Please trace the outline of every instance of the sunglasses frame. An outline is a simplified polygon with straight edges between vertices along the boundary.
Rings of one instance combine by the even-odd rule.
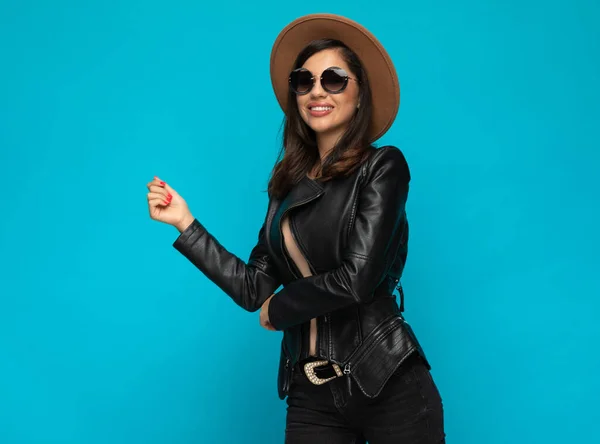
[[[360,81],[357,79],[349,76],[345,69],[336,66],[332,66],[327,68],[323,71],[319,77],[319,80],[324,91],[328,92],[330,94],[338,94],[343,92],[347,87],[349,80],[353,80],[360,84]],[[289,88],[297,95],[305,95],[309,93],[313,89],[316,82],[314,74],[306,68],[297,68],[291,72],[288,78]],[[303,92],[298,92],[292,85],[292,74],[300,72],[307,72],[311,75],[311,79],[312,83],[308,90]],[[329,71],[333,71],[337,75],[343,78],[344,82],[343,86],[338,90],[331,90],[326,87],[323,80],[323,75]],[[339,70],[343,71],[346,75],[340,75],[337,71]]]

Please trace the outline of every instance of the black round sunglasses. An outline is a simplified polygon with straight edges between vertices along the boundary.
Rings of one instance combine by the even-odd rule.
[[[336,94],[343,92],[346,88],[348,84],[348,80],[353,80],[361,83],[356,79],[348,76],[348,74],[343,68],[337,67],[329,67],[323,71],[319,79],[321,83],[322,88],[329,93]],[[289,77],[289,85],[293,92],[299,95],[304,95],[309,93],[314,86],[316,79],[314,75],[308,70],[304,68],[299,68],[292,71]]]

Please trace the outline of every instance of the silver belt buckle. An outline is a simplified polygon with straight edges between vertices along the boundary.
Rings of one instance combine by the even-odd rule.
[[[337,375],[329,378],[322,379],[316,376],[314,369],[318,367],[323,366],[329,364],[329,361],[325,360],[310,362],[304,364],[304,370],[305,374],[311,383],[315,385],[321,385],[343,375],[341,368],[337,364],[333,363],[332,365]]]

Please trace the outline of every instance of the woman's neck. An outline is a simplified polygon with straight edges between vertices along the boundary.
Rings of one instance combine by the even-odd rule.
[[[337,131],[317,134],[317,145],[321,161],[323,161],[327,156],[333,149],[343,134],[343,130],[339,130]]]
[[[309,177],[313,179],[321,175],[321,166],[324,162],[326,157],[332,152],[336,144],[341,138],[343,134],[345,129],[343,128],[338,130],[325,133],[321,133],[317,134],[317,146],[318,148],[320,161],[314,166],[308,174]]]

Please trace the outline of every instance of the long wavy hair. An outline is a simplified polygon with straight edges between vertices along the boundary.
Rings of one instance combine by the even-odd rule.
[[[316,166],[319,172],[317,176],[319,180],[326,181],[351,174],[366,158],[373,147],[369,142],[369,132],[372,113],[372,101],[370,85],[365,71],[357,55],[340,40],[322,39],[311,42],[298,55],[293,69],[301,67],[312,55],[327,49],[337,49],[349,67],[351,72],[359,81],[359,100],[360,106],[348,124],[347,129],[321,164],[315,133],[303,120],[297,105],[296,97],[291,88],[288,93],[287,108],[282,125],[284,130],[282,145],[268,184],[268,192],[271,197],[283,198],[294,185]]]

